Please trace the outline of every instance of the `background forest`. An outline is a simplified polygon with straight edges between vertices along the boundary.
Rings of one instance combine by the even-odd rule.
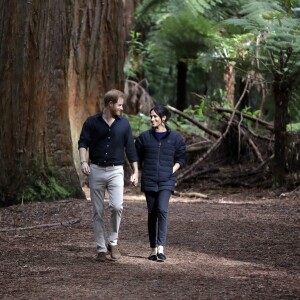
[[[300,137],[300,71],[299,65],[300,43],[300,1],[291,0],[271,1],[174,0],[114,1],[10,1],[0,0],[0,34],[2,42],[0,46],[0,107],[1,111],[0,142],[0,168],[7,171],[0,174],[0,204],[7,205],[36,200],[50,200],[71,197],[84,197],[81,187],[84,183],[79,167],[77,144],[80,129],[85,118],[102,109],[102,98],[106,90],[113,87],[125,90],[129,96],[125,113],[132,125],[135,136],[149,127],[148,113],[151,106],[157,102],[167,105],[174,114],[170,126],[183,134],[188,144],[187,166],[178,176],[178,188],[191,190],[206,180],[211,180],[213,185],[274,187],[296,188],[300,182]]]
[[[265,186],[299,185],[299,138],[298,134],[300,117],[299,110],[300,103],[299,74],[299,28],[300,4],[296,1],[204,1],[198,0],[176,1],[152,1],[148,0],[137,6],[136,19],[129,44],[129,57],[125,66],[125,70],[131,86],[137,84],[156,101],[164,103],[179,116],[174,123],[174,129],[190,133],[196,133],[198,128],[204,140],[189,145],[189,161],[191,165],[179,175],[179,182],[189,181],[188,188],[205,178],[197,176],[217,171],[219,180],[213,179],[217,183],[247,186],[244,180],[245,171],[250,176],[254,175],[250,182]],[[243,171],[224,174],[220,168],[223,164],[244,166]],[[271,176],[272,180],[267,183],[264,179]],[[144,108],[141,104],[137,112]],[[184,111],[184,115],[176,110]],[[240,178],[239,182],[232,178]],[[209,161],[210,167],[205,166]]]

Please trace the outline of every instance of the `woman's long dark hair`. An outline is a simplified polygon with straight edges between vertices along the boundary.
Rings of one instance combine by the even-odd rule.
[[[153,111],[162,119],[163,116],[167,116],[166,117],[165,123],[166,122],[170,119],[171,115],[170,111],[164,106],[162,105],[156,105],[155,107],[151,108],[150,113]]]

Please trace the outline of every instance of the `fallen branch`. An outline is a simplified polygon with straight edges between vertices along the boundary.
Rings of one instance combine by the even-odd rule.
[[[243,124],[243,128],[247,131],[253,136],[258,139],[270,142],[275,142],[275,139],[271,137],[268,137],[259,135],[252,130],[248,127],[244,125]]]
[[[206,140],[204,141],[198,142],[188,145],[187,144],[186,150],[187,154],[189,152],[198,152],[207,150],[210,146],[211,146],[212,142],[211,140]]]
[[[221,175],[214,176],[215,181],[217,179],[223,180],[222,181],[227,179],[230,180],[238,178],[238,179],[253,176],[259,174],[264,167],[274,158],[274,155],[272,155],[260,163],[255,169],[247,171],[244,170],[242,173],[236,173],[233,175],[229,175],[229,174],[224,172],[224,171],[219,174]],[[206,178],[208,178],[207,176]]]
[[[70,221],[58,223],[46,224],[41,224],[33,226],[24,227],[6,228],[0,229],[0,232],[19,231],[17,230],[28,230],[40,228],[58,227],[60,226],[67,227],[75,224],[80,222],[80,219],[76,219]]]
[[[208,128],[204,126],[199,122],[195,120],[191,117],[177,109],[169,105],[167,105],[167,108],[173,112],[180,115],[181,116],[188,120],[202,130],[212,136],[216,138],[219,138],[220,136],[220,134],[216,132],[211,130]]]
[[[174,194],[175,196],[182,197],[186,197],[191,198],[195,197],[200,198],[206,198],[207,200],[208,196],[207,195],[200,193],[195,192],[189,193],[179,192],[175,191]]]
[[[198,142],[188,145],[187,144],[187,149],[196,147],[205,145],[209,144],[213,144],[212,143],[210,140],[207,140]]]
[[[185,175],[184,180],[186,181],[192,178],[198,178],[196,177],[200,176],[210,173],[216,173],[220,171],[219,168],[212,168],[208,169],[196,172],[192,172],[188,175]]]
[[[253,150],[253,151],[257,158],[260,162],[263,162],[263,158],[261,153],[260,152],[258,148],[252,139],[251,139],[243,128],[241,128],[241,123],[236,121],[233,121],[233,123],[238,123],[237,126],[238,126],[239,134],[239,153],[240,151],[240,133],[248,140],[249,144]],[[224,117],[227,119],[230,117]]]
[[[263,162],[263,158],[261,153],[256,145],[253,140],[249,137],[248,136],[248,141],[254,152],[256,156],[260,162]],[[244,131],[242,131],[245,136],[246,136]]]
[[[261,162],[259,166],[255,169],[252,171],[248,173],[248,175],[252,175],[256,174],[266,165],[272,160],[273,160],[275,156],[274,154],[272,155],[265,160]]]
[[[274,131],[274,127],[273,124],[269,123],[265,121],[251,116],[239,111],[235,111],[236,114],[241,116],[247,119],[259,124],[272,131]],[[222,112],[233,113],[233,111],[232,109],[228,109],[216,107],[213,108],[213,109],[219,112]]]
[[[200,152],[208,149],[209,147],[209,145],[207,144],[205,145],[203,145],[199,147],[187,147],[186,151],[187,153],[194,152]]]

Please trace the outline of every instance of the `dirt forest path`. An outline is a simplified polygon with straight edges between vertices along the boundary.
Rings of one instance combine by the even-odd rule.
[[[168,244],[166,248],[167,261],[163,263],[148,261],[147,211],[143,196],[126,193],[123,217],[120,235],[120,249],[123,256],[120,261],[95,262],[95,246],[92,231],[90,200],[67,200],[49,203],[36,203],[9,207],[0,209],[0,299],[154,299],[300,299],[300,199],[299,194],[278,195],[269,191],[245,191],[233,193],[217,192],[210,194],[208,199],[173,197],[170,204],[169,219]]]

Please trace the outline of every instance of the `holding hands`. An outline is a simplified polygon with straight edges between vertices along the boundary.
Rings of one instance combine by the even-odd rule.
[[[130,178],[130,181],[133,186],[137,187],[138,185],[138,173],[133,173]]]

